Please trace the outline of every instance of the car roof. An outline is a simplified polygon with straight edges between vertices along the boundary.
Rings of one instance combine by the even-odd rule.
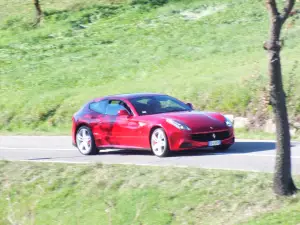
[[[99,98],[94,99],[94,101],[97,101],[103,99],[111,99],[115,98],[120,99],[129,99],[142,97],[155,96],[164,95],[166,94],[152,93],[129,93],[127,94],[119,94],[106,96]]]

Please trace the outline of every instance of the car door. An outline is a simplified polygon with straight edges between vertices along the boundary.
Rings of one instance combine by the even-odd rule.
[[[118,144],[128,148],[136,148],[140,147],[141,148],[145,147],[145,141],[146,127],[146,123],[139,121],[139,116],[133,114],[133,110],[123,101],[118,102],[120,106],[119,110],[126,110],[128,113],[128,115],[118,115],[115,119],[115,123],[113,131],[113,135],[117,138]]]
[[[105,134],[106,134],[105,140],[107,144],[107,145],[114,146],[118,146],[123,145],[122,141],[120,137],[120,132],[117,120],[119,110],[124,109],[124,107],[120,104],[121,102],[122,101],[118,100],[110,99],[112,100],[108,100],[105,111],[105,115],[102,122],[102,129],[103,129]]]
[[[137,117],[133,116],[118,116],[116,119],[116,131],[120,143],[125,146],[135,148],[145,148],[145,140],[148,139],[144,136],[147,132],[144,131],[148,128],[146,128],[146,123],[142,122],[139,121]]]
[[[90,103],[89,108],[91,112],[88,116],[89,116],[89,123],[93,133],[95,139],[96,145],[97,146],[104,146],[109,144],[107,141],[107,137],[109,136],[105,121],[107,120],[105,113],[106,107],[108,103],[108,100],[103,100],[99,101]]]
[[[134,118],[130,108],[123,101],[119,100],[101,100],[103,101],[94,102],[90,104],[90,108],[91,112],[89,115],[89,121],[95,140],[97,146],[102,147],[116,146],[125,147],[127,146],[132,147],[137,147],[141,146],[139,139],[141,138],[140,133],[138,131],[141,127],[139,122]],[[121,110],[127,110],[131,116],[118,116],[118,112]]]
[[[131,109],[127,106],[125,102],[117,99],[113,99],[108,101],[108,103],[106,107],[104,120],[102,126],[105,127],[105,131],[107,135],[106,140],[109,144],[109,145],[120,146],[120,148],[130,146],[128,147],[132,147],[136,146],[136,142],[131,141],[137,135],[136,131],[139,125],[139,123],[133,119]],[[126,115],[118,115],[119,110],[126,110],[130,116]]]

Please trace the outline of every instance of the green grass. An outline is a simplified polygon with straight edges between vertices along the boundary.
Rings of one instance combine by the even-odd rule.
[[[276,137],[275,131],[274,133],[272,133],[261,131],[255,131],[243,128],[238,128],[236,129],[235,130],[235,135],[237,138],[244,139],[248,139],[265,140],[274,140]],[[300,141],[300,137],[299,134],[294,134],[296,135],[292,135],[291,138],[294,141]]]
[[[258,102],[261,88],[268,85],[267,58],[262,46],[263,42],[267,39],[268,23],[267,13],[263,2],[258,0],[171,0],[163,5],[152,5],[163,1],[148,0],[151,4],[132,4],[128,1],[101,1],[95,0],[81,1],[77,0],[67,1],[42,1],[45,17],[41,26],[37,28],[32,27],[34,12],[32,2],[0,0],[0,50],[0,106],[1,110],[0,125],[1,132],[68,132],[70,128],[71,116],[84,103],[93,98],[109,94],[135,92],[163,92],[193,103],[198,109],[218,111],[242,115],[259,110],[251,106],[250,102]],[[284,27],[283,36],[287,38],[282,54],[284,78],[287,85],[294,64],[300,57],[300,39],[298,35],[300,28],[300,23],[298,19],[294,26],[288,30]],[[300,113],[299,89],[300,67],[296,67],[292,84],[290,115],[296,115]],[[186,13],[204,17],[195,20],[185,20]]]
[[[127,225],[141,224],[145,225],[183,224],[295,224],[299,223],[300,200],[298,195],[288,198],[275,197],[271,189],[272,174],[212,170],[185,168],[157,167],[120,166],[96,164],[92,165],[75,165],[43,163],[10,162],[0,161],[0,224],[99,224]],[[296,183],[300,186],[300,176],[294,176]]]

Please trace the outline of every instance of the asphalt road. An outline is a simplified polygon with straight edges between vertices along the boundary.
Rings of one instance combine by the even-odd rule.
[[[99,155],[91,156],[84,156],[79,153],[78,150],[71,145],[71,137],[67,136],[0,136],[0,159],[5,160],[11,160],[53,162],[80,163],[91,163],[120,164],[152,165],[155,166],[172,166],[193,167],[218,169],[237,170],[272,172],[274,168],[275,156],[275,143],[271,141],[243,140],[238,140],[227,152],[216,152],[211,149],[205,149],[180,152],[166,158],[158,158],[147,151],[127,150],[110,150],[100,151]],[[293,174],[300,174],[300,142],[292,142],[292,170]]]

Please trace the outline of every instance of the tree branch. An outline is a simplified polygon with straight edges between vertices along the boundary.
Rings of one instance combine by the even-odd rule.
[[[266,0],[267,7],[272,16],[272,17],[276,17],[280,15],[280,13],[278,11],[277,7],[276,0]]]
[[[282,23],[284,23],[288,17],[289,17],[292,10],[295,4],[295,0],[286,0],[285,2],[284,13],[282,17]]]

